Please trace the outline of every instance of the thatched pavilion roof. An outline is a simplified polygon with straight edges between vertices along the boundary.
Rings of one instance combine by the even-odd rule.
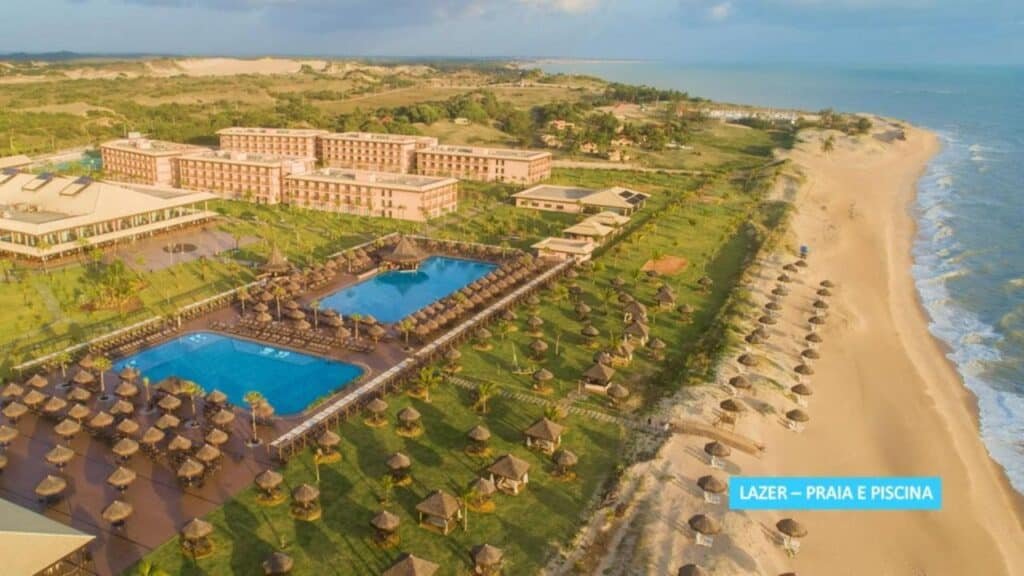
[[[414,264],[420,262],[426,258],[426,254],[411,240],[406,236],[402,236],[391,251],[383,257],[384,261],[401,264]]]
[[[397,561],[382,573],[382,576],[433,576],[440,569],[440,565],[407,553],[400,556]]]
[[[561,436],[565,428],[561,425],[552,421],[547,418],[541,418],[525,430],[523,433],[532,438],[554,442]]]
[[[489,472],[497,476],[517,481],[521,481],[523,477],[527,474],[530,468],[529,463],[511,454],[506,454],[495,461],[488,469]]]
[[[449,520],[457,515],[461,508],[457,499],[453,496],[442,490],[435,490],[416,506],[417,511],[427,515]]]

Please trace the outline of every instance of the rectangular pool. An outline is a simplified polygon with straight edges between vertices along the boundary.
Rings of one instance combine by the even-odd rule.
[[[362,369],[354,365],[297,352],[285,350],[209,332],[193,332],[119,360],[114,365],[114,372],[130,365],[136,368],[155,385],[162,379],[172,376],[194,381],[208,392],[216,388],[225,393],[233,404],[244,406],[244,394],[258,390],[281,416],[300,413],[315,400],[353,381],[363,373]]]
[[[424,307],[453,293],[484,276],[496,268],[495,264],[479,261],[435,256],[425,259],[415,271],[391,271],[380,274],[352,286],[344,288],[321,299],[321,307],[336,310],[344,315],[358,314],[369,315],[384,323],[394,323]]]

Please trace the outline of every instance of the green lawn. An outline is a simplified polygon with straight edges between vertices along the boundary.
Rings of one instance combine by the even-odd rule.
[[[310,524],[292,519],[287,503],[269,509],[256,504],[254,490],[248,490],[208,517],[215,527],[216,554],[195,564],[181,554],[177,539],[166,543],[147,558],[171,574],[261,574],[260,562],[274,550],[283,547],[295,558],[297,575],[347,574],[379,574],[403,550],[440,563],[444,575],[467,574],[471,567],[468,552],[472,546],[486,542],[504,548],[508,575],[533,575],[546,558],[575,534],[581,511],[617,462],[622,433],[617,426],[574,417],[563,420],[568,428],[562,444],[580,456],[577,480],[565,481],[552,477],[551,459],[524,446],[521,431],[542,415],[542,408],[502,398],[492,399],[488,415],[480,415],[471,409],[471,392],[444,384],[433,392],[430,403],[404,396],[389,397],[389,422],[402,407],[412,404],[423,414],[425,433],[417,439],[405,439],[394,433],[394,425],[372,430],[355,417],[340,427],[343,457],[339,463],[320,466],[323,518]],[[416,504],[433,489],[443,489],[455,496],[499,455],[510,452],[526,460],[531,464],[529,486],[517,496],[498,494],[494,513],[469,513],[467,532],[461,526],[447,537],[417,526]],[[395,488],[389,510],[401,517],[400,546],[384,551],[373,542],[369,520],[380,510],[381,478],[387,470],[384,461],[394,451],[402,451],[412,459],[413,485]],[[482,459],[464,454],[465,432],[480,422],[491,430],[492,457]],[[287,486],[316,482],[310,453],[298,455],[284,470]]]

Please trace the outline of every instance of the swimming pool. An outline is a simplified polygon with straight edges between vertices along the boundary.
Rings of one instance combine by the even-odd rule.
[[[369,315],[384,323],[394,323],[420,309],[457,291],[492,271],[497,265],[479,261],[434,256],[424,260],[416,271],[388,271],[324,297],[321,301],[321,307],[336,310],[344,315],[358,314]]]
[[[244,406],[244,395],[251,391],[259,391],[280,415],[291,415],[302,411],[315,400],[353,381],[362,374],[363,370],[354,365],[264,345],[209,332],[194,332],[137,353],[116,362],[113,370],[118,371],[129,365],[136,368],[155,385],[162,379],[172,376],[194,381],[208,391],[217,389],[225,393],[233,404]]]

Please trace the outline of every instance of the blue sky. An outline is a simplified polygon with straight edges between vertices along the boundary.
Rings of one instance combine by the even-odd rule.
[[[274,54],[399,56],[661,58],[687,62],[827,62],[869,64],[945,63],[960,64],[1024,64],[1024,0],[21,0],[0,0],[0,51],[150,52],[155,53],[263,55]]]

